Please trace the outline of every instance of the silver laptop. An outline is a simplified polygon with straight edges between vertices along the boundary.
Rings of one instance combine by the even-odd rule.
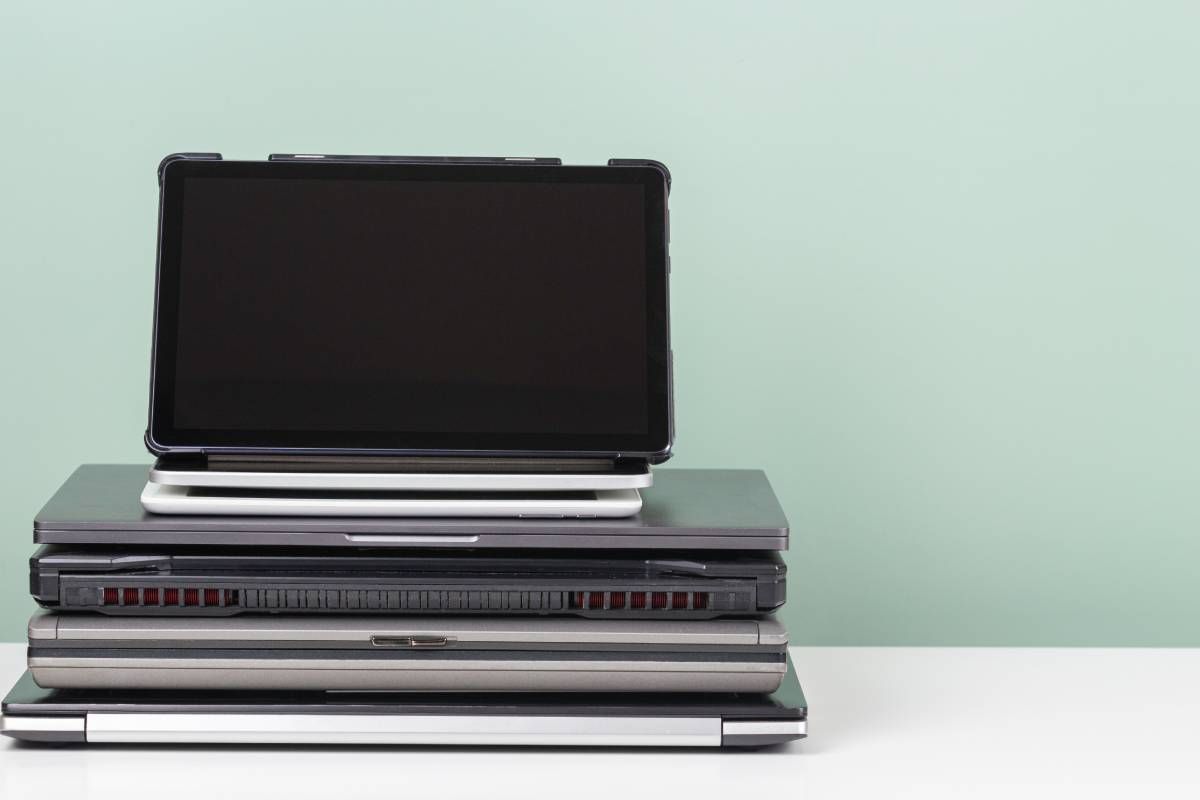
[[[686,693],[645,694],[581,693],[553,694],[286,692],[87,690],[48,690],[37,687],[28,671],[4,698],[0,732],[24,742],[61,744],[124,743],[393,745],[758,747],[800,739],[807,733],[807,702],[790,665],[781,687],[771,694],[720,694]]]
[[[782,624],[772,618],[699,621],[598,620],[573,618],[421,618],[258,616],[212,618],[115,617],[38,612],[29,623],[29,670],[43,688],[417,691],[620,692],[771,692],[778,688],[785,672],[787,634]]]

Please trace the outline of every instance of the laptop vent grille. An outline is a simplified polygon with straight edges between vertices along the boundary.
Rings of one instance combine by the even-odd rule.
[[[498,591],[436,590],[279,589],[196,587],[103,587],[98,592],[102,606],[142,607],[234,608],[268,612],[278,610],[409,610],[432,611],[575,611],[591,610],[622,611],[677,611],[710,609],[710,593],[685,591],[663,592],[626,591]]]
[[[681,591],[669,592],[631,592],[619,591],[601,592],[573,592],[570,599],[569,608],[583,610],[623,610],[627,608],[637,611],[651,610],[690,610],[709,609],[709,593]]]
[[[167,588],[103,587],[100,592],[103,606],[141,607],[164,606],[214,607],[240,606],[240,591],[236,589],[198,588]]]

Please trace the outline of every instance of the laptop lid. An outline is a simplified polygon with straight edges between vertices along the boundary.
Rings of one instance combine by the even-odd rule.
[[[644,493],[642,510],[631,518],[599,520],[404,518],[327,518],[163,516],[145,512],[138,499],[146,483],[145,465],[86,465],[79,467],[34,518],[34,539],[36,543],[151,544],[230,546],[295,546],[445,548],[697,549],[786,550],[789,523],[763,471],[756,470],[656,469],[655,486]]]

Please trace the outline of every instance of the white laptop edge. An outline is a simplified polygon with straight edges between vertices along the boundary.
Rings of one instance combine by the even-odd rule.
[[[419,497],[321,496],[275,494],[256,496],[242,492],[236,495],[192,494],[189,487],[168,485],[147,481],[140,498],[143,508],[150,513],[176,515],[417,517],[570,518],[622,518],[636,515],[642,508],[642,498],[637,489],[598,490],[589,498],[540,497],[535,494],[506,497],[464,497],[460,494],[444,497]]]
[[[149,474],[149,481],[162,485],[251,489],[439,491],[562,491],[638,489],[652,487],[653,479],[650,470],[639,473],[469,473],[407,472],[385,473],[345,472],[271,472],[196,470],[176,470],[152,468]]]

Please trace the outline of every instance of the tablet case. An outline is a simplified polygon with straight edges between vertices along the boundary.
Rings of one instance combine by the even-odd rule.
[[[425,156],[390,155],[318,154],[295,154],[273,153],[266,158],[270,162],[346,163],[435,164],[472,164],[503,165],[518,168],[522,166],[563,166],[561,158],[551,157]],[[648,463],[660,463],[670,457],[675,439],[673,351],[668,350],[668,418],[670,447],[662,457],[653,459],[624,459]],[[187,160],[219,161],[224,159],[221,153],[203,152],[181,152],[168,155],[161,160],[157,168],[158,183],[161,189],[166,167],[173,162]],[[669,197],[672,181],[669,169],[660,161],[649,159],[610,158],[606,165],[613,167],[650,167],[662,173]],[[204,453],[173,450],[169,454],[154,446],[148,426],[143,436],[147,449],[156,456],[174,458],[203,457]],[[503,465],[490,465],[491,458],[480,458],[476,468],[481,471],[504,471]],[[289,456],[285,454],[273,454],[269,457],[277,462],[287,462],[291,457],[312,462],[313,456]],[[666,242],[670,243],[670,216],[668,208],[666,219]],[[667,280],[669,281],[671,269],[671,257],[667,254]],[[537,463],[538,459],[530,457],[529,462]],[[155,297],[157,306],[158,289],[156,285]],[[421,456],[409,457],[419,461]],[[497,459],[502,462],[514,459]],[[160,254],[156,252],[156,264]],[[155,307],[155,319],[159,315]]]

